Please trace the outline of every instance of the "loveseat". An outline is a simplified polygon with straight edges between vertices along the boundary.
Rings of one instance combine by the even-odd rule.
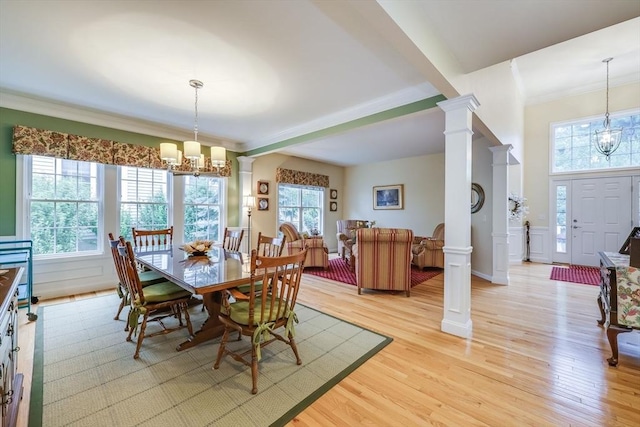
[[[301,235],[293,224],[289,222],[281,223],[280,230],[286,238],[286,245],[288,254],[292,254],[304,250],[305,246],[308,249],[304,264],[304,268],[311,267],[321,267],[325,270],[329,268],[329,261],[328,248],[322,237],[313,237],[306,238]]]

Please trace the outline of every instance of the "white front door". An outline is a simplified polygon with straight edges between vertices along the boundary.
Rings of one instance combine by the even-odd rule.
[[[595,266],[599,265],[598,251],[617,252],[626,239],[633,226],[632,219],[632,205],[631,198],[632,182],[631,177],[610,177],[606,178],[578,179],[571,182],[571,205],[570,220],[567,225],[571,238],[571,264]]]

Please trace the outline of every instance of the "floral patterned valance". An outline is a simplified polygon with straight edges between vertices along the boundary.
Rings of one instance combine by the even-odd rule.
[[[276,182],[299,185],[304,185],[329,188],[329,176],[320,174],[298,171],[281,168],[277,168],[276,173]]]
[[[150,147],[118,142],[105,139],[93,138],[39,129],[18,125],[13,130],[13,154],[48,156],[65,159],[144,168],[163,169],[167,165],[161,160],[159,147]],[[205,158],[205,167],[202,172],[218,172],[221,177],[231,177],[231,161],[227,160],[225,166],[218,171],[217,168],[211,166],[211,158]],[[182,164],[176,170],[183,171],[190,171],[189,161],[185,157]]]

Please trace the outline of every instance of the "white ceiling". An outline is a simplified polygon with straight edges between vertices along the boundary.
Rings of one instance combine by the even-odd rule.
[[[191,137],[194,123],[194,91],[187,82],[194,78],[205,82],[199,93],[199,138],[202,142],[247,150],[310,133],[439,94],[440,90],[432,85],[409,59],[405,58],[384,29],[395,25],[391,19],[373,22],[369,9],[378,7],[374,2],[309,0],[185,1],[0,1],[0,105],[178,139]],[[600,61],[611,56],[611,85],[640,81],[640,0],[501,1],[497,0],[427,0],[415,2],[416,10],[467,73],[511,59],[523,94],[529,103],[604,88],[605,67]],[[436,108],[282,148],[282,152],[342,165],[351,165],[440,152],[444,150],[443,114]]]

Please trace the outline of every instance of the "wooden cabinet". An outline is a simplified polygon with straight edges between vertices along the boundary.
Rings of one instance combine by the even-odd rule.
[[[0,277],[0,393],[2,405],[2,427],[9,426],[15,426],[17,418],[18,408],[22,396],[23,382],[23,375],[17,372],[18,332],[18,286],[24,271],[24,267],[4,269]]]

